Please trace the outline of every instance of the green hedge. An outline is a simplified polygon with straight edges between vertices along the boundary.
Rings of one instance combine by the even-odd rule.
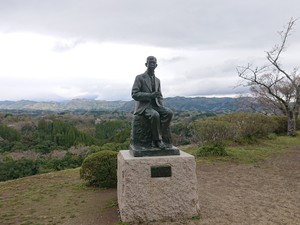
[[[201,145],[223,145],[225,141],[245,142],[254,141],[258,138],[262,138],[266,137],[271,133],[282,133],[286,128],[286,120],[284,121],[285,117],[281,117],[269,116],[260,114],[240,113],[231,114],[208,118],[195,121],[189,126],[193,134],[194,140],[197,143]]]
[[[194,136],[194,141],[203,145],[209,144],[216,145],[220,145],[224,144],[225,140],[232,139],[234,135],[233,130],[233,124],[230,123],[225,121],[208,118],[210,119],[199,120],[192,123],[191,127],[190,127]]]
[[[17,161],[11,160],[7,160],[3,162],[0,162],[0,181],[4,181],[8,180],[15,179],[28,176],[37,174],[38,172],[38,163],[35,161],[27,159],[22,159],[20,160],[15,160]]]
[[[90,155],[84,160],[80,170],[80,177],[85,180],[86,180],[88,185],[90,185],[105,188],[109,188],[116,187],[117,185],[117,152],[108,150],[104,150]]]

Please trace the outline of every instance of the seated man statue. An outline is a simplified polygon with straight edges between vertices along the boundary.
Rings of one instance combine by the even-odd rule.
[[[173,117],[173,113],[170,109],[163,106],[162,99],[162,95],[161,91],[160,80],[156,77],[154,72],[157,66],[157,59],[153,56],[148,56],[145,64],[147,69],[144,73],[136,76],[132,89],[132,98],[136,101],[136,105],[135,109],[134,116],[143,116],[146,120],[150,122],[151,133],[151,147],[156,148],[162,150],[176,150],[174,154],[179,154],[179,150],[172,145],[170,127],[170,123]]]

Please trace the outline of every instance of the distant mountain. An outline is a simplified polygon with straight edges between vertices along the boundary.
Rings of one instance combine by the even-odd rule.
[[[166,98],[164,101],[165,106],[175,110],[186,111],[208,111],[223,112],[227,112],[238,111],[241,98],[230,98],[226,97],[222,98],[214,98],[196,97],[192,98],[180,97],[175,97],[171,98]]]
[[[0,110],[27,110],[34,111],[32,110],[52,111],[56,112],[71,111],[81,110],[86,111],[119,111],[132,112],[134,108],[135,101],[105,101],[85,99],[73,99],[73,100],[62,102],[43,102],[23,100],[19,101],[0,101]],[[173,97],[164,99],[164,104],[165,106],[177,111],[203,111],[224,112],[224,113],[228,112],[241,111],[240,103],[247,98],[214,98],[196,97],[192,98],[180,97]]]
[[[85,99],[73,99],[73,100],[61,102],[53,102],[55,101],[47,102],[43,102],[23,100],[19,101],[0,101],[0,111],[1,109],[12,110],[36,110],[59,111],[63,111],[86,110],[115,110],[119,108],[125,104],[125,101],[104,101]]]

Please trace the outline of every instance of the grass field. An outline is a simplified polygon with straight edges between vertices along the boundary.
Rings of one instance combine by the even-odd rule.
[[[219,161],[223,161],[241,163],[256,163],[262,160],[266,159],[272,155],[276,154],[285,153],[287,149],[290,149],[295,147],[300,146],[300,132],[297,137],[279,136],[275,136],[269,139],[261,140],[257,140],[257,142],[250,144],[244,144],[240,145],[234,144],[229,144],[225,149],[229,156],[215,157],[217,156],[205,157],[201,157],[197,158],[197,161],[214,162]],[[187,146],[183,146],[181,149],[191,154],[195,152],[198,147],[194,145],[189,145]]]
[[[79,177],[79,169],[74,169],[28,177],[0,183],[0,225],[9,224],[31,225],[46,224],[70,224],[80,216],[96,213],[100,215],[105,213],[112,207],[116,205],[116,197],[114,189],[109,190],[87,187]],[[89,205],[94,207],[96,204],[97,208],[90,208]],[[97,204],[97,199],[102,199]]]
[[[33,176],[5,182],[0,182],[0,224],[3,225],[42,225],[68,224],[72,225],[81,224],[120,224],[117,211],[117,200],[116,189],[103,189],[86,187],[84,183],[79,177],[79,169],[72,169],[63,171]],[[269,140],[262,140],[255,144],[230,147],[226,149],[230,156],[222,157],[213,157],[197,158],[198,164],[207,163],[211,163],[244,164],[254,164],[266,160],[271,156],[286,153],[300,145],[300,138],[281,137],[277,137]],[[196,146],[186,146],[181,149],[191,153],[195,150]]]

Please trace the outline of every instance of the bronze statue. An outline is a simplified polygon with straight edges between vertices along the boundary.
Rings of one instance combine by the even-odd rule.
[[[174,113],[168,108],[163,106],[163,100],[161,91],[160,80],[156,77],[154,72],[157,66],[157,59],[153,56],[148,56],[145,64],[148,69],[142,74],[136,76],[132,89],[132,97],[136,102],[131,137],[131,148],[132,154],[136,154],[135,156],[164,155],[179,155],[179,150],[172,145],[170,127],[170,123]]]

